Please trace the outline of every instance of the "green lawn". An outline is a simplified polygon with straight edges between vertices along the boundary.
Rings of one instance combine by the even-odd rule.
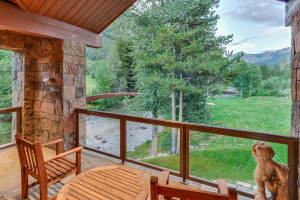
[[[236,184],[237,181],[240,181],[254,184],[253,174],[256,166],[256,163],[251,154],[251,147],[255,141],[211,134],[193,132],[191,135],[191,145],[193,149],[190,150],[190,174],[196,176],[212,180],[219,178],[224,178],[230,183]],[[210,125],[265,132],[289,135],[290,128],[291,106],[291,100],[281,97],[255,97],[246,99],[232,98],[213,98],[208,101],[217,105],[211,106],[212,118]],[[147,142],[137,148],[135,152],[128,153],[128,157],[136,159],[140,159],[145,162],[153,164],[174,170],[179,171],[179,167],[180,159],[179,155],[174,155],[143,159],[150,155],[151,140]],[[164,132],[160,133],[158,140],[158,153],[165,153],[171,151],[171,130],[167,127]],[[287,164],[287,149],[285,145],[271,144],[276,152],[275,160]]]
[[[86,94],[88,95],[93,92],[93,90],[97,88],[97,84],[95,79],[92,79],[90,75],[86,75]]]

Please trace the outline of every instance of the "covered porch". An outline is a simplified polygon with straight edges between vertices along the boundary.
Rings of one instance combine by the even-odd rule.
[[[206,189],[216,191],[217,183],[189,174],[189,149],[190,131],[194,131],[230,137],[263,141],[286,145],[288,153],[288,182],[290,199],[296,199],[300,196],[298,183],[299,175],[299,139],[300,129],[299,125],[300,113],[300,75],[299,71],[300,41],[299,27],[300,15],[300,5],[295,1],[290,1],[287,8],[287,24],[291,24],[293,28],[292,57],[292,121],[291,136],[287,136],[239,130],[163,120],[86,110],[86,45],[99,48],[102,44],[100,33],[121,14],[133,4],[136,0],[118,0],[111,4],[110,1],[83,1],[79,0],[71,4],[66,1],[62,3],[46,0],[42,3],[36,0],[30,1],[13,0],[9,1],[0,1],[0,49],[13,51],[13,60],[12,73],[13,79],[12,108],[1,109],[0,114],[12,113],[12,139],[10,143],[0,146],[0,199],[20,199],[21,194],[20,183],[20,170],[14,135],[20,132],[27,141],[44,143],[63,138],[62,152],[83,145],[85,149],[82,154],[82,172],[99,166],[118,165],[126,165],[139,171],[144,175],[149,183],[152,175],[159,175],[164,168],[127,157],[127,122],[134,122],[180,129],[180,141],[179,170],[170,170],[172,177],[170,185],[183,186],[183,183],[192,183],[184,186],[188,188]],[[86,146],[86,115],[116,119],[120,125],[119,155],[116,155]],[[56,195],[64,184],[74,176],[70,177],[48,189],[48,198]],[[38,185],[30,190],[28,199],[39,199]],[[242,190],[238,190],[239,199],[254,197],[253,193]],[[54,156],[56,152],[51,149],[43,149],[45,158]],[[66,14],[59,10],[62,5],[66,9]]]
[[[20,169],[19,159],[17,149],[13,147],[0,151],[0,181],[1,179],[0,188],[0,199],[3,200],[21,199]],[[82,173],[90,169],[102,166],[123,166],[123,164],[117,159],[110,158],[87,150],[82,151]],[[216,192],[217,189],[196,183],[184,185],[180,182],[180,179],[172,176],[170,180],[170,185],[177,186],[201,190],[212,191]],[[150,184],[150,176],[159,176],[162,174],[160,172],[142,167],[137,165],[129,164],[125,165],[129,167],[140,172],[146,179]],[[48,198],[54,197],[58,193],[65,183],[72,179],[75,175],[72,175],[55,184],[48,187]],[[39,199],[40,194],[39,191],[39,186],[35,186],[29,190],[29,195],[28,199],[32,200]],[[43,152],[44,158],[47,159],[56,155],[55,151],[44,147]],[[34,181],[31,177],[28,182],[32,182]],[[75,159],[75,156],[68,156],[72,159]],[[147,197],[150,199],[150,196]]]

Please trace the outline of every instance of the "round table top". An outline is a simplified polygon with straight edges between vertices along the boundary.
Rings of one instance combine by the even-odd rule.
[[[147,199],[148,193],[148,185],[146,179],[137,171],[127,167],[123,166],[104,166],[89,170],[75,177],[65,184],[57,196],[57,200],[61,200],[70,199],[68,200],[103,199],[107,200],[114,199],[139,200],[143,200]]]

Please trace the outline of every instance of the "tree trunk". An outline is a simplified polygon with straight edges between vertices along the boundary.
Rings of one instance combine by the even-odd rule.
[[[173,86],[172,91],[172,121],[176,121],[176,99],[175,90]],[[176,128],[172,128],[172,154],[176,154]],[[174,45],[173,47],[173,56],[175,60],[176,57],[176,50]],[[172,79],[175,79],[175,72],[173,72],[172,77]]]
[[[180,91],[180,95],[179,110],[179,122],[182,122],[183,120],[183,93],[181,89]],[[177,145],[176,154],[179,154],[180,152],[180,129],[178,129],[177,140]]]
[[[175,91],[173,87],[172,98],[172,121],[176,121],[176,100]],[[176,128],[172,128],[172,154],[176,154]]]
[[[151,147],[151,151],[150,155],[153,156],[157,156],[157,142],[158,130],[158,126],[156,125],[152,125],[152,140]],[[152,112],[152,116],[153,118],[157,118],[157,114],[153,113]]]

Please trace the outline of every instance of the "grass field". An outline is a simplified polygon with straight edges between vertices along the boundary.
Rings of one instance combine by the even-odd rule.
[[[88,96],[90,92],[91,94],[95,88],[96,90],[97,85],[96,80],[91,78],[91,77],[90,75],[86,75],[86,93]]]
[[[239,181],[254,184],[253,174],[256,166],[256,163],[251,153],[251,147],[255,141],[224,136],[220,136],[211,134],[193,132],[191,135],[190,163],[190,174],[192,175],[211,180],[215,180],[218,178],[224,178],[230,183],[235,184]],[[232,98],[213,98],[208,101],[217,105],[211,106],[212,118],[210,125],[256,131],[289,135],[290,128],[291,106],[291,100],[283,97],[255,97],[246,99]],[[135,152],[128,153],[128,157],[141,160],[148,163],[153,164],[174,170],[179,171],[180,156],[176,155],[162,156],[153,158],[149,158],[150,152],[151,141],[148,141],[137,148]],[[158,153],[166,153],[171,151],[171,129],[166,128],[164,132],[160,133],[158,140]],[[274,160],[287,164],[287,149],[285,145],[271,144],[276,152]]]

